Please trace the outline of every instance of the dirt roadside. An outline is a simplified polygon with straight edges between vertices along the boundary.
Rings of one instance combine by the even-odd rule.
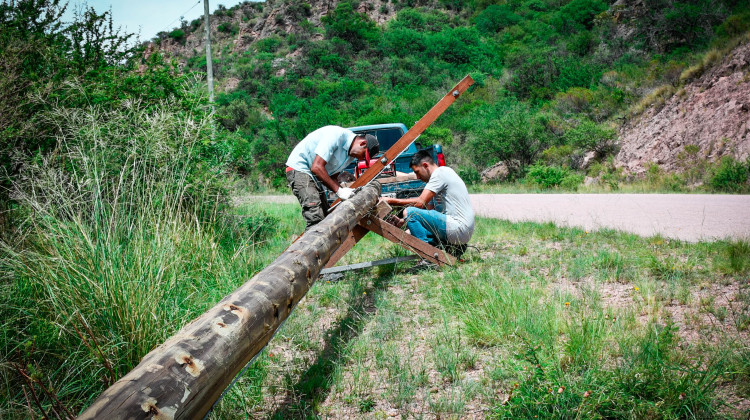
[[[552,222],[560,226],[576,226],[591,231],[607,228],[648,236],[659,234],[665,237],[694,242],[703,240],[730,239],[750,239],[750,195],[649,194],[471,194],[471,200],[477,216],[515,221]],[[235,205],[251,202],[296,203],[296,199],[291,195],[277,196],[244,196],[235,198]]]

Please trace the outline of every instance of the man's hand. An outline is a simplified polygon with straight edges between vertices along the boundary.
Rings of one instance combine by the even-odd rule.
[[[340,187],[336,192],[336,194],[341,201],[349,199],[353,195],[354,191],[352,188],[344,187]]]

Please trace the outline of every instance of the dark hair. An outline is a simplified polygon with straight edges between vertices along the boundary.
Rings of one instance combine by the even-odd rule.
[[[419,151],[413,155],[410,161],[410,167],[419,166],[423,162],[427,162],[431,164],[435,164],[434,160],[431,155],[429,151],[425,149]]]

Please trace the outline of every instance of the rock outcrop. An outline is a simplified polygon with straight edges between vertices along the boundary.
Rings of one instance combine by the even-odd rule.
[[[695,81],[691,82],[658,107],[653,107],[621,127],[619,135],[621,149],[615,159],[616,166],[621,167],[628,173],[637,174],[644,172],[649,164],[657,164],[666,171],[680,171],[677,156],[688,144],[699,147],[699,157],[713,162],[728,154],[742,161],[750,156],[750,40],[737,47]]]

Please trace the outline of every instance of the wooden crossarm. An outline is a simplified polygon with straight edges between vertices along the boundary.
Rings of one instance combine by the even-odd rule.
[[[360,220],[359,225],[377,234],[394,243],[410,249],[424,259],[441,266],[446,264],[451,266],[455,264],[456,260],[452,255],[420,240],[414,236],[402,230],[380,218],[369,215]]]
[[[351,186],[351,188],[357,188],[366,185],[372,180],[380,174],[385,167],[392,162],[428,127],[464,92],[475,82],[468,74],[452,89],[410,129],[391,147],[382,155],[380,159],[369,167],[366,172],[359,177]],[[335,206],[340,200],[337,199],[331,206]]]

